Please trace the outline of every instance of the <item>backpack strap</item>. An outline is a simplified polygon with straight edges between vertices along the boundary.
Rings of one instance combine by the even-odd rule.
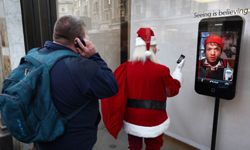
[[[41,48],[32,48],[25,57],[25,59],[29,61],[34,65],[38,66],[44,63],[51,69],[54,64],[59,60],[65,57],[80,57],[79,55],[72,51],[68,50],[59,50],[53,51],[49,53],[43,53],[39,52],[39,49]],[[87,106],[90,102],[90,100],[85,104],[81,106],[81,107],[74,111],[70,114],[64,117],[63,116],[64,121],[68,121],[72,119],[74,117],[81,112],[81,110]],[[66,64],[67,66],[67,63]]]
[[[39,48],[33,48],[35,49],[31,49],[25,57],[25,59],[29,60],[30,61],[35,65],[39,65],[42,64],[42,63],[47,65],[50,70],[54,64],[59,60],[65,57],[80,57],[80,55],[75,53],[75,52],[65,49],[60,50],[56,50],[48,53],[43,53],[39,52]]]

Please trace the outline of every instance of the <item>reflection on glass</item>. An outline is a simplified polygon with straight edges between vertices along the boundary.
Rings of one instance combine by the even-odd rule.
[[[5,17],[3,4],[3,0],[0,0],[0,84],[0,92],[2,89],[2,83],[4,79],[9,73],[11,69],[10,64],[9,47],[9,45],[7,35],[6,21]],[[0,130],[2,130],[6,128],[4,125],[3,120],[2,122],[1,114],[0,115]],[[0,112],[1,113],[1,110]]]
[[[8,75],[11,70],[10,62],[9,45],[7,35],[6,21],[5,17],[3,4],[3,0],[0,0],[0,83],[2,83],[4,78]],[[2,87],[2,84],[0,84],[0,91]]]
[[[98,51],[107,62],[110,67],[114,69],[119,65],[120,61],[120,54],[121,50],[120,41],[121,25],[122,15],[125,19],[127,15],[126,8],[127,1],[107,0],[57,0],[58,13],[58,17],[65,15],[73,15],[81,17],[84,21],[87,27],[88,35],[95,45]]]

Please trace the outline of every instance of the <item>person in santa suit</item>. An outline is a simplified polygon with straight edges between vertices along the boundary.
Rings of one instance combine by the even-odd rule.
[[[144,139],[146,150],[160,150],[163,144],[163,134],[168,127],[170,122],[166,110],[166,101],[167,97],[172,97],[178,95],[181,85],[182,79],[182,75],[181,71],[184,64],[184,59],[179,63],[172,74],[170,74],[170,69],[167,67],[158,63],[156,57],[157,50],[156,43],[156,38],[151,28],[140,28],[137,32],[138,36],[136,39],[136,46],[131,60],[124,63],[119,66],[114,73],[118,83],[119,89],[118,93],[114,96],[102,101],[102,111],[104,123],[110,134],[117,138],[118,134],[122,127],[128,135],[129,150],[138,150],[142,149]]]

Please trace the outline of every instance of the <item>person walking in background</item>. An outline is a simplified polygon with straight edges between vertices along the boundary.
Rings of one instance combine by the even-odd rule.
[[[53,41],[46,41],[43,47],[39,51],[43,53],[49,53],[53,51],[67,50],[79,53],[82,57],[67,57],[60,60],[54,65],[50,72],[52,95],[54,99],[54,103],[59,112],[63,117],[67,116],[76,110],[85,105],[78,114],[71,119],[67,124],[65,133],[54,141],[48,142],[39,142],[35,143],[35,150],[91,150],[96,142],[97,138],[97,128],[100,121],[99,104],[98,99],[109,97],[117,93],[118,89],[116,81],[111,69],[109,69],[106,63],[96,51],[94,44],[90,41],[86,39],[85,26],[83,21],[76,17],[69,15],[67,16],[63,16],[58,19],[55,24],[53,34]]]
[[[184,59],[179,63],[171,76],[169,68],[158,63],[156,58],[156,54],[158,50],[156,46],[156,38],[151,28],[140,28],[137,32],[138,36],[136,39],[136,46],[131,61],[128,61],[122,64],[116,69],[115,74],[119,88],[118,94],[112,97],[102,100],[102,114],[104,123],[110,134],[117,138],[118,134],[122,127],[128,135],[129,150],[141,150],[143,145],[143,139],[146,146],[146,150],[160,150],[163,144],[163,134],[168,127],[170,122],[166,110],[166,101],[167,97],[176,96],[179,92],[182,80],[182,75],[181,71],[184,64]]]

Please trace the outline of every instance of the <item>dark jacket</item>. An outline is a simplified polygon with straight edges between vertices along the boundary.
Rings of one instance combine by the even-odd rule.
[[[36,143],[37,149],[42,150],[91,150],[93,147],[97,139],[97,128],[100,121],[99,103],[98,100],[99,99],[107,97],[112,96],[117,93],[118,89],[117,84],[113,75],[112,71],[108,68],[107,64],[103,61],[98,52],[89,58],[81,57],[67,57],[60,60],[54,65],[50,73],[51,79],[51,86],[55,105],[58,110],[62,116],[66,116],[70,114],[79,108],[83,105],[86,105],[76,116],[69,121],[67,125],[65,134],[60,137],[54,141],[50,142],[42,143]],[[40,51],[45,52],[49,52],[62,49],[69,49],[65,47],[49,41],[47,41],[44,46]]]
[[[210,66],[207,62],[206,59],[203,59],[199,61],[199,65],[198,76],[202,78],[213,79],[219,80],[223,80],[224,78],[223,73],[224,75],[224,70],[227,66],[227,61],[224,59],[219,59],[217,65],[214,67]]]

